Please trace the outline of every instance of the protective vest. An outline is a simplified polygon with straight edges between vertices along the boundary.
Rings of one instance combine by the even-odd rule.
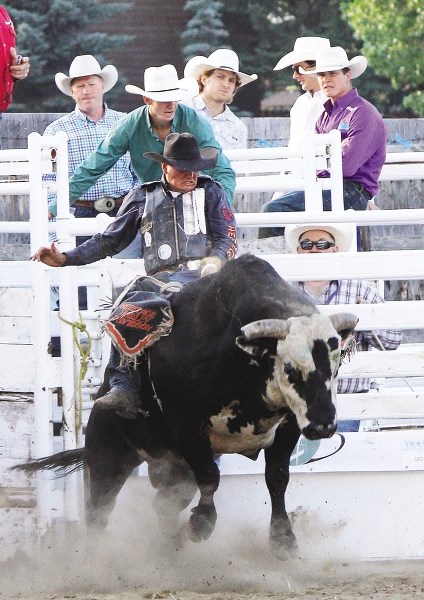
[[[205,185],[211,179],[203,177],[198,179],[198,184],[193,194],[181,194],[174,198],[170,193],[165,191],[162,185],[150,186],[146,184],[146,201],[140,230],[143,240],[143,254],[146,273],[151,274],[163,269],[169,268],[169,270],[184,264],[190,260],[202,259],[207,254],[208,240],[205,212]]]

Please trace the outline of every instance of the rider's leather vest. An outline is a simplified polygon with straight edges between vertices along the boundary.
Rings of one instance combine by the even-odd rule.
[[[150,186],[146,185],[146,201],[140,229],[143,241],[143,254],[146,273],[152,274],[160,270],[178,268],[190,260],[201,259],[206,255],[208,246],[204,206],[205,200],[204,186],[211,179],[203,177],[198,179],[198,183],[194,194],[186,194],[173,197],[170,193],[166,193],[162,185]]]

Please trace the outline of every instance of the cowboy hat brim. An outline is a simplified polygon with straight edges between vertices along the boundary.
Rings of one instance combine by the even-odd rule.
[[[74,76],[70,77],[60,72],[55,75],[55,82],[60,91],[66,95],[72,96],[70,85],[73,80],[79,77],[93,76],[94,75],[98,76],[104,81],[104,93],[105,93],[112,89],[117,82],[118,78],[118,70],[112,65],[106,65],[104,68],[97,72],[81,72]]]
[[[320,230],[325,231],[332,235],[340,252],[344,252],[350,249],[353,239],[353,226],[348,223],[339,224],[335,223],[330,225],[311,224],[303,225],[287,225],[284,233],[287,246],[291,253],[296,253],[299,243],[299,239],[305,232],[313,230]]]
[[[213,169],[216,165],[218,157],[218,148],[210,147],[200,150],[200,158],[182,159],[178,159],[168,158],[158,153],[152,152],[143,153],[145,157],[158,162],[168,164],[180,170],[194,171],[198,171],[210,169]]]
[[[190,65],[191,58],[187,64],[183,73],[187,76],[192,76],[197,80],[201,75],[208,71],[218,69],[230,72],[235,74],[239,77],[240,81],[240,87],[241,87],[253,81],[257,80],[258,76],[256,74],[248,75],[239,71],[236,71],[228,67],[223,66],[219,66],[208,61],[207,57],[195,57],[197,60]],[[198,62],[200,60],[203,62]]]
[[[353,79],[363,74],[366,69],[368,65],[367,60],[364,56],[356,56],[346,63],[338,62],[333,63],[335,64],[317,64],[315,70],[310,71],[306,71],[300,67],[299,70],[301,74],[308,75],[316,75],[319,73],[341,70],[345,68],[349,68],[351,72],[351,78]]]
[[[326,38],[308,36],[297,38],[293,50],[282,57],[275,66],[273,70],[279,70],[304,62],[316,60],[317,54],[325,48],[330,48],[330,40]]]
[[[145,90],[137,86],[129,84],[125,86],[125,90],[129,93],[144,96],[154,101],[163,102],[175,102],[191,98],[198,95],[199,91],[197,81],[192,77],[185,77],[177,82],[179,87],[165,90],[155,90],[153,91]]]

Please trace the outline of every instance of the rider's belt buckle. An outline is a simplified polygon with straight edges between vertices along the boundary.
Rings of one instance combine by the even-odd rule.
[[[114,198],[109,197],[102,197],[94,201],[94,207],[97,212],[104,213],[108,213],[112,211],[115,207],[116,203]]]

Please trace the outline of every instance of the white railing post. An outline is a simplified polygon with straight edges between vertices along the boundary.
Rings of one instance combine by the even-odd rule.
[[[303,162],[304,180],[305,212],[323,211],[322,200],[322,190],[316,176],[317,166],[314,136],[310,134],[305,136],[303,146]]]
[[[342,164],[341,141],[341,135],[339,130],[331,130],[329,134],[331,142],[330,166],[331,172],[331,194],[332,212],[344,212],[343,189],[343,177]]]

